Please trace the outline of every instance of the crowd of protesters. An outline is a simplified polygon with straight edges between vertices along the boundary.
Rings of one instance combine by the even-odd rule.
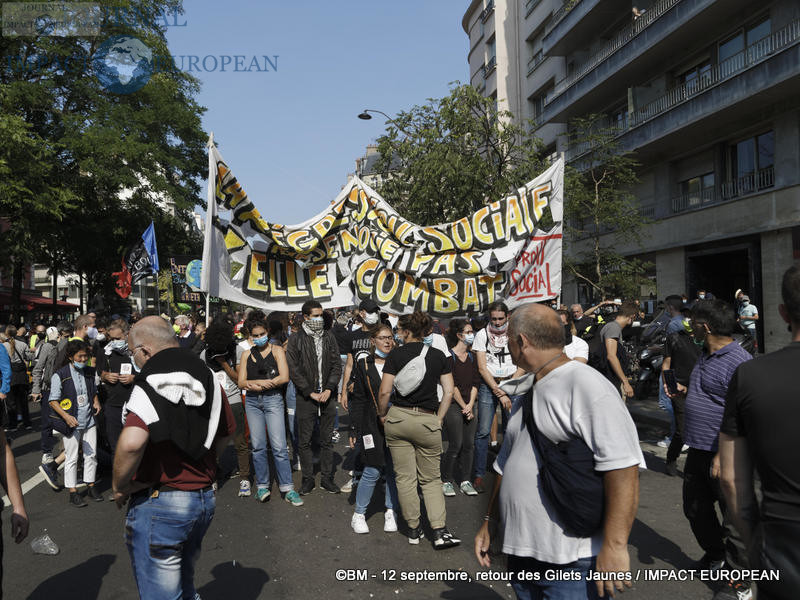
[[[126,319],[88,314],[50,326],[5,327],[0,357],[5,432],[32,429],[29,401],[41,403],[41,474],[54,490],[67,489],[69,505],[80,508],[105,499],[95,486],[98,463],[115,461],[113,500],[143,509],[142,489],[152,498],[173,490],[207,492],[221,474],[212,440],[233,441],[237,467],[225,475],[239,480],[238,495],[268,501],[274,478],[281,498],[297,508],[316,487],[315,464],[319,463],[319,488],[331,494],[355,491],[352,531],[368,534],[367,508],[383,480],[384,532],[397,532],[401,525],[410,545],[425,537],[419,490],[437,550],[461,543],[447,527],[446,497],[484,493],[487,467],[497,471],[487,519],[504,518],[507,551],[516,566],[536,571],[575,562],[578,570],[625,568],[622,556],[604,545],[602,522],[579,535],[562,535],[581,528],[563,519],[553,498],[542,497],[540,505],[528,503],[544,452],[540,440],[583,439],[606,489],[606,515],[614,513],[616,542],[627,538],[635,509],[632,478],[644,463],[624,401],[633,396],[624,335],[642,315],[639,303],[609,299],[585,311],[581,305],[510,309],[495,301],[480,318],[452,318],[445,327],[422,312],[390,316],[369,298],[354,307],[326,311],[317,301],[307,301],[299,313],[265,313],[257,309],[216,315],[208,325],[194,315],[144,317],[135,325]],[[766,431],[753,398],[760,391],[737,375],[752,358],[731,335],[740,326],[753,333],[759,314],[740,289],[735,307],[702,291],[693,304],[676,294],[665,299],[665,357],[662,398],[668,397],[676,424],[667,452],[666,474],[678,475],[677,456],[688,449],[683,475],[684,512],[703,552],[697,568],[746,567],[750,562],[743,539],[757,534],[751,482],[738,472],[756,469],[774,484],[775,496],[766,497],[773,518],[786,518],[785,494],[800,498],[796,466],[773,476],[758,459],[745,461],[731,450],[745,443],[768,456],[775,451],[753,436]],[[188,480],[157,478],[143,487],[131,460],[162,451],[164,443],[173,443],[193,457],[180,465]],[[198,394],[198,406],[220,395],[218,407],[195,424],[196,410],[175,417],[176,407],[161,401],[171,394]],[[800,276],[795,266],[784,279],[785,316],[797,340]],[[344,451],[348,480],[341,488],[335,481],[334,446],[339,440],[339,407],[350,416]],[[750,597],[750,582],[733,579],[721,593],[740,600]],[[487,565],[488,528],[475,539],[479,561]],[[513,582],[519,597],[537,597],[529,582]],[[136,573],[141,592],[159,578],[153,573]],[[762,359],[746,372],[754,378],[773,365]],[[493,465],[489,455],[498,434],[506,440]],[[186,381],[160,380],[177,369],[193,374]],[[197,426],[200,433],[179,433],[180,418]],[[567,389],[572,413],[558,398]],[[594,597],[586,588],[573,597]],[[297,490],[292,471],[301,471]],[[79,478],[88,489],[80,494]],[[720,473],[728,496],[723,498]]]

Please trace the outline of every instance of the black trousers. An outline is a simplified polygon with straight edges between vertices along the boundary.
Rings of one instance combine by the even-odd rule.
[[[733,568],[744,569],[748,566],[747,554],[743,542],[731,522],[718,479],[712,478],[710,474],[711,465],[716,452],[689,448],[684,469],[683,498],[683,510],[698,543],[707,555],[715,560],[725,559]],[[718,503],[724,521],[719,520],[715,507]]]
[[[122,424],[121,420],[123,407],[112,406],[106,403],[104,407],[106,436],[109,443],[112,456],[114,455],[117,443],[121,434],[122,428]]]
[[[313,455],[311,445],[314,428],[319,418],[320,470],[323,478],[333,478],[333,446],[332,437],[336,412],[335,399],[331,398],[325,404],[320,404],[304,395],[298,390],[296,395],[297,401],[296,409],[298,433],[298,449],[302,471],[304,479],[313,478]]]
[[[458,460],[459,479],[455,483],[469,480],[472,472],[472,466],[474,454],[474,440],[478,422],[477,413],[472,420],[467,421],[461,411],[461,407],[453,400],[443,420],[443,427],[446,434],[448,443],[447,450],[443,453],[441,463],[441,478],[444,482],[453,481],[453,473],[456,462]]]
[[[30,426],[31,422],[29,413],[28,398],[29,388],[28,384],[19,384],[17,385],[12,385],[8,397],[10,401],[8,404],[9,428],[13,428],[17,426],[17,416],[19,413],[22,417],[22,421],[25,426]]]
[[[667,451],[666,459],[666,463],[675,462],[680,455],[683,444],[683,430],[685,407],[685,395],[678,395],[671,399],[675,421],[675,431]]]

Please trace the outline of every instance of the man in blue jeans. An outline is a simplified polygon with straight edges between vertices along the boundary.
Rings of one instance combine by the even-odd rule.
[[[222,448],[235,430],[235,421],[225,394],[211,371],[191,350],[179,348],[173,331],[162,318],[154,316],[140,320],[130,331],[128,345],[138,374],[124,413],[125,423],[115,454],[112,487],[115,501],[120,508],[128,501],[125,537],[139,593],[142,598],[199,598],[193,583],[194,567],[199,556],[202,540],[214,516],[217,467],[216,447]]]
[[[487,327],[479,331],[475,336],[472,348],[477,360],[478,369],[483,381],[478,391],[478,424],[475,441],[474,470],[473,488],[480,493],[484,491],[483,480],[486,470],[490,432],[499,402],[502,406],[503,425],[507,422],[512,400],[499,386],[503,382],[514,376],[517,371],[508,349],[508,338],[507,334],[509,310],[503,302],[497,301],[488,306],[489,320]]]

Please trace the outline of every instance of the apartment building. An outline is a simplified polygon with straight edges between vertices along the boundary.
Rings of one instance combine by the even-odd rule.
[[[619,248],[623,253],[645,257],[655,265],[652,275],[658,297],[684,292],[692,298],[700,287],[731,301],[736,288],[746,289],[762,315],[759,335],[767,352],[789,341],[785,326],[778,316],[781,273],[800,256],[800,4],[794,0],[755,2],[744,0],[577,0],[553,3],[546,0],[475,0],[465,15],[463,25],[470,37],[470,82],[524,118],[536,118],[535,134],[576,165],[587,148],[569,146],[564,134],[572,118],[590,113],[604,113],[622,149],[634,152],[639,164],[640,183],[634,191],[640,213],[653,220],[644,233],[643,245]],[[586,300],[586,290],[566,279],[562,295],[565,301]],[[496,66],[491,74],[486,67],[491,52]]]

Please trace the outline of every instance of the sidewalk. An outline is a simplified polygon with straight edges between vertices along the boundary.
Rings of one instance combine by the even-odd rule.
[[[669,414],[658,406],[658,400],[655,396],[644,400],[628,400],[627,406],[634,421],[637,425],[645,425],[662,428],[668,430],[670,427],[670,421]]]

